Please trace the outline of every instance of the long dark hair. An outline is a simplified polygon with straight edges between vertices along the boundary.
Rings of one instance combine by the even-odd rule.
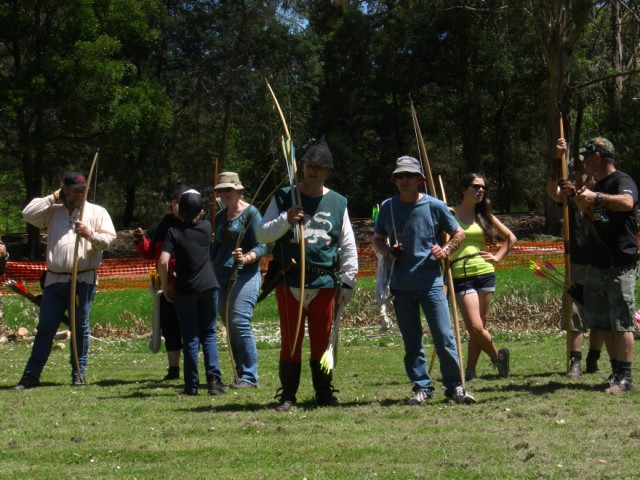
[[[489,197],[488,182],[483,176],[476,173],[468,173],[463,176],[460,181],[460,190],[461,194],[473,184],[474,179],[482,179],[485,183],[485,188],[483,197],[481,201],[475,205],[475,220],[484,232],[487,241],[492,241],[496,234],[495,228],[491,220],[492,215],[491,206],[491,202]]]

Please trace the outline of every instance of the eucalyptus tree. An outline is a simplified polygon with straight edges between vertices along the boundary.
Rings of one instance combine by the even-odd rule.
[[[163,144],[174,122],[175,108],[162,82],[163,54],[161,42],[163,29],[168,24],[168,17],[162,0],[106,0],[96,3],[96,15],[100,23],[102,34],[116,42],[119,48],[112,54],[113,60],[119,62],[122,74],[106,100],[106,111],[103,117],[103,152],[101,161],[105,168],[105,179],[111,187],[105,189],[105,202],[113,204],[112,214],[120,227],[129,227],[133,219],[136,205],[136,192],[148,183],[158,183],[157,173],[161,169]]]
[[[391,192],[388,176],[393,160],[403,153],[418,156],[409,107],[411,94],[418,112],[434,172],[443,176],[447,189],[455,195],[457,180],[464,171],[483,170],[494,178],[498,193],[495,197],[502,210],[532,206],[541,195],[541,163],[545,156],[531,153],[545,119],[539,116],[543,108],[537,100],[544,81],[542,63],[534,53],[535,39],[522,24],[518,9],[505,1],[434,1],[430,2],[364,1],[327,2],[308,0],[293,3],[308,13],[309,26],[323,42],[320,54],[325,72],[317,108],[317,123],[329,136],[348,175],[338,175],[359,214],[367,213],[372,204]]]
[[[411,67],[419,62],[427,65],[421,86],[415,98],[426,124],[422,129],[431,132],[434,143],[431,147],[433,162],[443,177],[449,193],[448,199],[452,204],[457,201],[458,179],[466,172],[481,172],[490,179],[494,204],[501,212],[537,208],[541,192],[541,156],[535,152],[543,121],[539,99],[544,82],[542,62],[533,53],[536,41],[508,1],[433,2],[432,28],[420,30],[419,41],[431,46],[426,55],[417,56]]]
[[[87,165],[101,131],[100,116],[106,111],[105,100],[122,75],[120,63],[112,61],[111,56],[118,46],[113,40],[100,34],[100,27],[92,3],[74,0],[35,0],[27,2],[4,0],[0,4],[0,103],[2,110],[0,121],[1,146],[3,157],[16,162],[21,170],[26,194],[25,202],[43,193],[43,187],[52,188],[58,185],[63,171],[72,168],[81,169]],[[38,230],[28,226],[31,256],[37,255]]]
[[[260,183],[273,161],[281,155],[279,148],[280,123],[266,89],[264,80],[268,79],[278,93],[297,139],[306,137],[306,123],[309,116],[309,96],[315,95],[313,85],[321,71],[313,54],[313,42],[300,27],[295,25],[296,17],[288,17],[289,11],[281,8],[280,2],[244,0],[236,2],[208,1],[166,1],[165,5],[169,18],[162,36],[162,57],[159,76],[174,106],[174,122],[164,142],[164,173],[167,181],[181,180],[197,186],[208,194],[212,191],[215,159],[219,159],[219,169],[238,171],[249,191]]]
[[[633,118],[633,105],[629,110],[628,117],[623,100],[625,96],[632,104],[633,90],[625,92],[623,86],[636,72],[638,47],[638,6],[636,1],[613,0],[601,2],[588,0],[527,0],[522,3],[523,10],[531,20],[539,41],[541,54],[547,69],[547,158],[552,159],[558,132],[558,120],[562,112],[565,126],[565,136],[573,146],[573,156],[577,155],[582,127],[591,134],[607,135],[615,141],[624,136],[623,131],[628,131],[629,118]],[[559,211],[548,202],[546,212],[548,227],[555,232],[559,231]]]
[[[575,106],[576,114],[576,122],[574,130],[574,147],[578,146],[580,135],[592,135],[596,133],[608,136],[618,148],[619,156],[628,160],[637,158],[639,151],[637,146],[639,142],[634,114],[640,106],[634,98],[638,98],[640,91],[638,87],[638,55],[640,51],[640,2],[611,1],[594,11],[594,19],[587,30],[576,53],[576,60],[571,67],[574,73],[572,85],[577,101]],[[639,174],[637,162],[633,169],[634,174]]]

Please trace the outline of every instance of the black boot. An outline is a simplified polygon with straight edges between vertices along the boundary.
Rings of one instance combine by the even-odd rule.
[[[177,366],[168,366],[168,371],[163,380],[166,381],[172,380],[181,378],[180,377],[180,368]]]
[[[300,380],[301,366],[301,362],[285,361],[280,361],[279,366],[279,376],[282,386],[278,390],[274,398],[278,399],[279,403],[275,408],[276,411],[285,412],[290,411],[296,403],[296,394],[299,387]]]
[[[207,383],[208,391],[209,395],[222,395],[226,393],[226,391],[224,387],[220,381],[215,375],[211,373],[207,373]]]
[[[602,373],[598,366],[598,361],[600,357],[600,351],[590,349],[586,361],[586,373],[593,374]]]
[[[39,386],[40,382],[39,378],[25,373],[19,382],[13,389],[16,390],[22,390],[34,388]]]
[[[318,406],[335,406],[339,405],[339,401],[333,394],[339,392],[334,389],[331,383],[332,381],[332,372],[327,373],[321,369],[320,361],[314,360],[310,360],[310,364],[312,376],[312,380],[315,391],[315,398]]]

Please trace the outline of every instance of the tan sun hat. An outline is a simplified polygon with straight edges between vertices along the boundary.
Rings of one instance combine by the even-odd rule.
[[[244,188],[240,181],[238,174],[234,172],[223,172],[218,175],[218,184],[214,188],[215,190],[228,188],[232,188],[236,190],[243,190]]]

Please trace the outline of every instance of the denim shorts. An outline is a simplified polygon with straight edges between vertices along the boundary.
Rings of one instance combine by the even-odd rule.
[[[590,265],[585,283],[585,294],[584,315],[588,327],[597,330],[631,332],[635,331],[635,285],[638,271],[636,264],[608,269],[598,268]]]
[[[479,275],[453,279],[454,289],[456,296],[463,296],[467,294],[483,292],[490,293],[495,291],[496,285],[496,277],[495,273],[488,273]]]

